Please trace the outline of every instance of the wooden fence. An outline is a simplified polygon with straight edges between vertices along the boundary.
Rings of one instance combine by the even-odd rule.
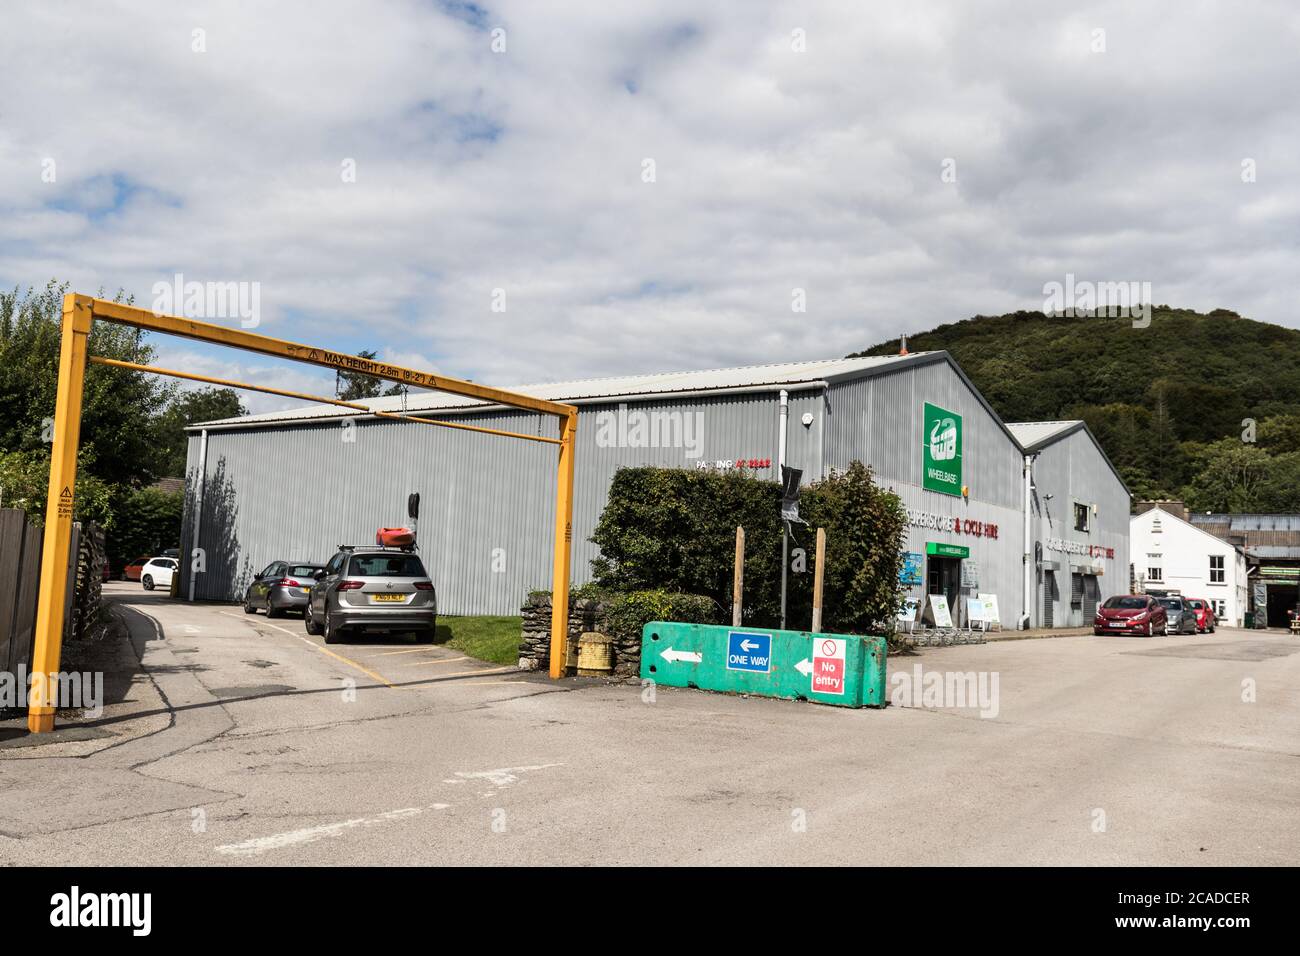
[[[0,512],[0,672],[17,675],[20,668],[29,668],[34,632],[44,530],[31,522],[21,509],[3,508]],[[92,525],[74,523],[70,559],[69,589],[64,599],[65,613],[64,640],[92,640],[98,638],[102,629],[100,618],[102,571],[105,550],[103,534]]]

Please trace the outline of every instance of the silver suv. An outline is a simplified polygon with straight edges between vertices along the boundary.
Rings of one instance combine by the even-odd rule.
[[[342,547],[317,575],[305,609],[305,626],[309,634],[323,635],[327,644],[341,643],[345,632],[385,633],[412,632],[420,644],[434,641],[436,622],[436,591],[419,557],[410,550],[385,547]]]

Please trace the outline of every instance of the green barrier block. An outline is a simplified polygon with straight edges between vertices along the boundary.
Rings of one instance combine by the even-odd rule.
[[[642,637],[641,676],[665,685],[811,701],[849,707],[885,707],[886,642],[883,637],[834,634],[656,621],[645,624]]]

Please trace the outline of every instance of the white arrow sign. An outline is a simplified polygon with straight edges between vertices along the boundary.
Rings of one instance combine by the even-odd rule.
[[[749,641],[747,638],[742,640],[740,645],[741,649],[747,653],[759,647],[758,643]]]
[[[802,674],[806,676],[810,675],[813,669],[811,662],[807,659],[803,659],[795,664],[794,667]]]
[[[679,661],[686,661],[696,663],[702,663],[702,654],[699,652],[675,651],[672,647],[668,647],[660,654],[664,659],[670,662]]]

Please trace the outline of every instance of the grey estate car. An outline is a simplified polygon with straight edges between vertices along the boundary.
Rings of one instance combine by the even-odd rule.
[[[1175,596],[1157,597],[1158,602],[1165,608],[1167,615],[1165,634],[1179,634],[1183,633],[1196,634],[1198,630],[1195,612],[1188,601],[1181,597]]]
[[[311,590],[305,612],[305,626],[309,634],[323,635],[327,644],[341,643],[345,633],[413,633],[419,643],[431,643],[436,635],[436,592],[419,556],[407,549],[383,547],[341,547],[319,574]]]

